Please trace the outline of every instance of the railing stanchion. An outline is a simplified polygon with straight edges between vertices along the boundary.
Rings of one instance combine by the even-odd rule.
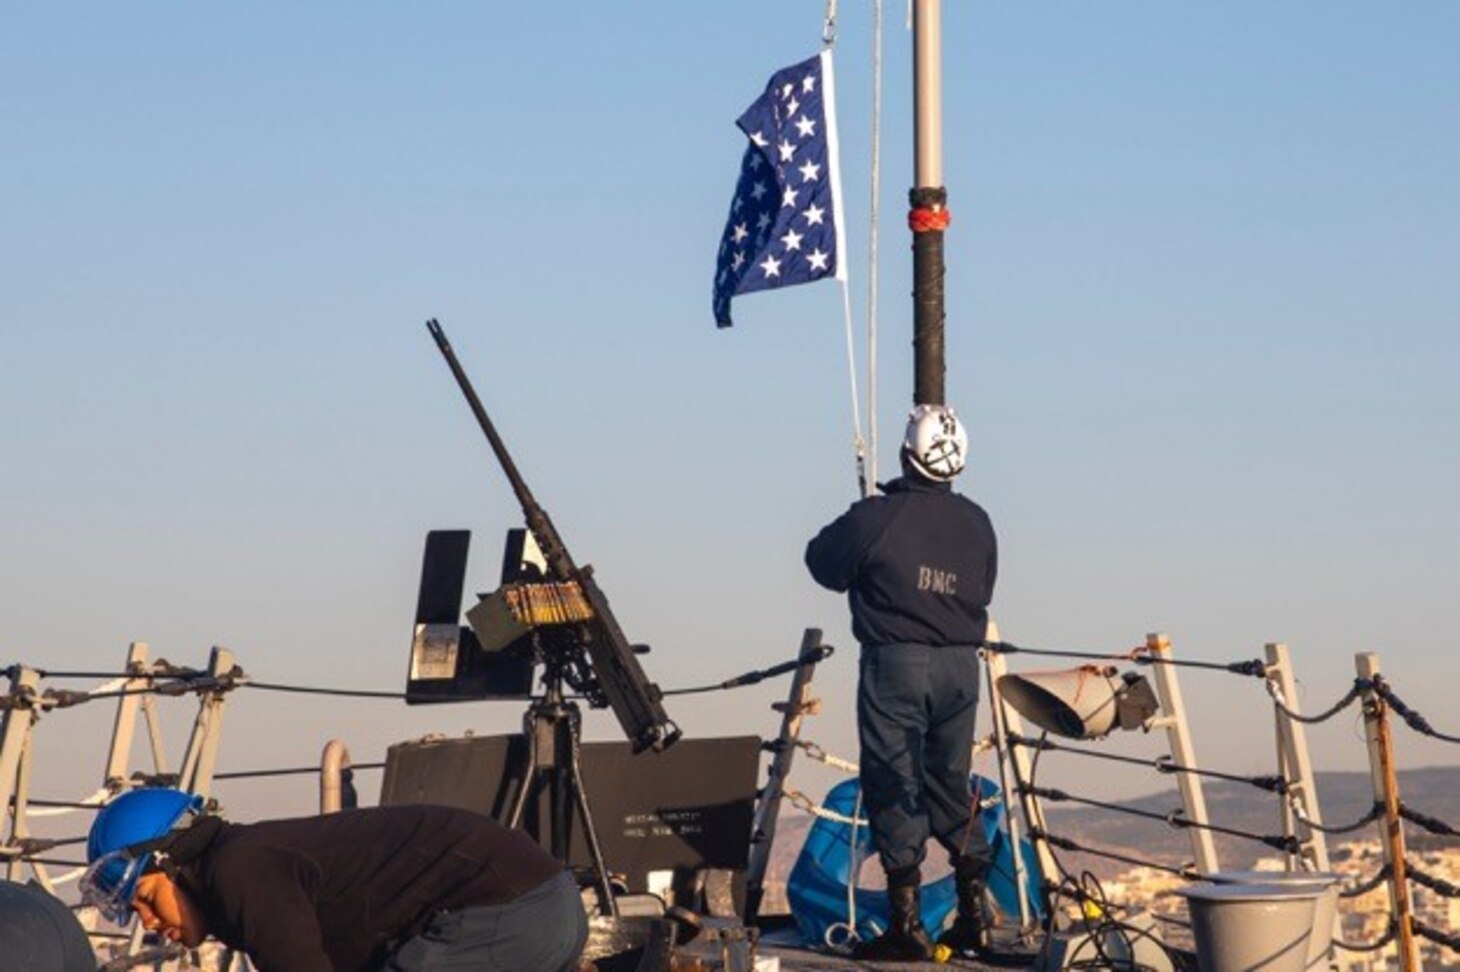
[[[1010,793],[1017,794],[1025,816],[1032,828],[1037,821],[1030,817],[1030,801],[1038,801],[1033,795],[1024,793],[1021,781],[1028,773],[1020,773],[1014,763],[1016,751],[1023,755],[1020,748],[1012,745],[1008,738],[1009,730],[1002,696],[998,689],[998,678],[1008,671],[1001,654],[982,648],[980,652],[985,661],[989,693],[989,705],[995,750],[1002,790],[1005,825],[1012,856],[1021,930],[1031,929],[1035,923],[1028,908],[1029,878],[1021,849],[1018,817],[1010,800]],[[1051,881],[1056,873],[1051,851],[1041,829],[1030,837],[1041,868]],[[988,641],[998,641],[997,626],[990,619]],[[1040,900],[1049,905],[1044,887],[1039,887]]]
[[[802,661],[795,670],[787,701],[781,709],[782,719],[765,785],[755,809],[747,871],[747,889],[744,919],[746,924],[754,925],[764,893],[764,879],[768,868],[785,782],[789,776],[804,714],[812,713],[818,704],[810,695],[811,683],[818,660],[823,654],[821,629],[806,628],[797,657]]]
[[[1390,875],[1389,885],[1392,914],[1395,922],[1400,964],[1404,972],[1418,972],[1421,968],[1413,926],[1413,904],[1408,883],[1405,839],[1399,809],[1399,790],[1394,760],[1387,704],[1371,685],[1381,670],[1378,654],[1360,653],[1355,656],[1356,674],[1368,685],[1363,694],[1363,713],[1375,800],[1383,806],[1384,812],[1380,821],[1381,841]]]
[[[1305,726],[1291,717],[1280,707],[1275,707],[1278,771],[1288,786],[1288,793],[1280,796],[1285,835],[1300,839],[1303,852],[1314,870],[1325,873],[1331,869],[1324,833],[1298,818],[1293,806],[1294,801],[1301,807],[1303,816],[1314,824],[1323,824],[1313,769],[1307,744]],[[1296,680],[1288,647],[1281,643],[1267,643],[1265,647],[1265,662],[1269,678],[1276,680],[1288,711],[1301,713],[1297,697]],[[1286,855],[1289,869],[1297,869],[1294,855]]]
[[[1195,756],[1175,666],[1169,663],[1172,653],[1170,641],[1163,633],[1147,634],[1146,649],[1156,660],[1154,666],[1155,683],[1163,716],[1152,723],[1166,729],[1172,756],[1178,765],[1194,767],[1199,765]],[[1199,825],[1188,829],[1197,868],[1203,875],[1220,870],[1212,834],[1204,827],[1209,821],[1201,780],[1193,774],[1180,774],[1177,781],[1187,819]]]
[[[17,830],[24,831],[23,814],[22,777],[32,731],[39,716],[38,707],[20,702],[25,695],[33,699],[38,695],[39,674],[34,670],[21,666],[12,670],[10,680],[10,694],[13,704],[4,711],[3,730],[0,730],[0,825],[10,815],[12,798],[17,801],[10,829],[11,841],[22,835]],[[11,881],[18,881],[22,862],[18,855],[8,857],[5,876]]]
[[[1039,889],[1040,899],[1045,905],[1047,915],[1053,913],[1054,903],[1049,888],[1058,881],[1059,869],[1044,831],[1043,813],[1037,796],[1030,792],[1032,770],[1030,757],[1024,747],[1010,744],[1009,734],[1023,736],[1024,730],[1020,715],[1006,704],[997,689],[998,679],[1008,672],[1003,653],[986,649],[985,657],[990,685],[990,705],[995,721],[995,731],[1001,757],[1008,759],[1024,816],[1031,829],[1030,837],[1043,878]],[[1022,863],[1022,856],[1014,843],[1014,860]],[[989,640],[996,640],[992,632]]]
[[[115,793],[127,786],[128,769],[138,710],[145,696],[124,694],[118,700],[107,764],[103,784]],[[148,670],[149,647],[145,642],[134,641],[129,646],[125,671],[136,676],[123,683],[123,691],[138,691],[149,686],[149,681],[141,676]]]
[[[199,707],[180,774],[179,786],[186,791],[207,798],[210,794],[218,747],[221,737],[224,709],[228,689],[219,685],[201,692]],[[231,652],[225,648],[215,646],[211,652],[207,678],[221,679],[234,672],[235,660]]]

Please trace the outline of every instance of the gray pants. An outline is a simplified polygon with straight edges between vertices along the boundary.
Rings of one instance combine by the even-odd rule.
[[[892,884],[915,882],[930,835],[944,845],[958,869],[981,873],[987,868],[991,855],[980,823],[972,817],[969,778],[976,709],[979,696],[979,663],[973,646],[932,647],[913,643],[862,647],[858,696],[861,784],[873,841]]]
[[[421,933],[402,944],[385,963],[384,972],[575,972],[587,935],[587,917],[572,874],[564,873],[513,901],[502,905],[473,907],[436,915]]]

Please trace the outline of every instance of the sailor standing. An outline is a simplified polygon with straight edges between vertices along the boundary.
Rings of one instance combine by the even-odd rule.
[[[854,634],[861,646],[857,708],[860,745],[860,781],[874,844],[888,879],[891,925],[879,939],[857,945],[856,958],[919,961],[933,957],[934,946],[921,922],[919,894],[926,841],[931,835],[947,849],[955,871],[959,905],[955,922],[938,940],[958,952],[976,952],[985,945],[984,888],[992,857],[981,827],[972,812],[969,778],[979,683],[977,648],[984,641],[997,567],[996,538],[988,515],[979,505],[952,491],[951,482],[964,468],[968,438],[951,408],[919,405],[911,412],[901,453],[902,477],[884,486],[882,495],[863,498],[809,542],[804,559],[815,581],[831,590],[848,593]]]

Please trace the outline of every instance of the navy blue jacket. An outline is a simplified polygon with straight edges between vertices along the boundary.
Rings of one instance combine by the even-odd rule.
[[[997,542],[988,514],[976,503],[952,491],[951,486],[908,475],[885,485],[883,495],[861,499],[808,543],[805,563],[817,582],[828,589],[848,593],[855,637],[863,644],[916,643],[936,646],[980,644],[985,638],[988,608],[995,584],[997,568]]]

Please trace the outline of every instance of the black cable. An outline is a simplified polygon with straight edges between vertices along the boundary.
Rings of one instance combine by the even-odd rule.
[[[319,766],[263,770],[235,771],[212,774],[214,780],[224,780],[271,777],[291,775],[318,775],[321,771]],[[384,762],[354,763],[341,768],[348,771],[380,769],[386,767]]]
[[[84,868],[88,866],[88,862],[84,861],[65,860],[21,855],[18,859],[29,863],[55,867]]]
[[[1430,874],[1416,867],[1411,862],[1406,862],[1408,866],[1408,877],[1418,884],[1427,888],[1443,897],[1450,898],[1460,897],[1460,887],[1448,881]]]
[[[55,839],[34,837],[25,837],[14,839],[6,847],[19,848],[21,856],[31,855],[53,849],[57,847],[68,846],[86,843],[88,839],[85,835],[80,837],[59,838]]]
[[[103,679],[107,680],[122,679],[139,679],[198,678],[208,673],[204,670],[173,666],[163,661],[155,662],[152,671],[97,672],[37,670],[38,676],[45,679]]]
[[[1325,722],[1341,712],[1361,697],[1363,692],[1372,687],[1372,683],[1365,679],[1356,679],[1349,691],[1335,703],[1318,715],[1303,715],[1293,710],[1277,698],[1273,698],[1273,705],[1292,721],[1307,724],[1315,724]]]
[[[1162,755],[1149,760],[1117,754],[1079,748],[1053,742],[1046,739],[1033,740],[1016,733],[1007,733],[1006,737],[1011,743],[1031,748],[1065,752],[1077,755],[1152,768],[1163,774],[1183,773],[1250,785],[1256,788],[1281,795],[1288,793],[1289,783],[1279,775],[1250,777],[1176,764],[1169,755]]]
[[[1128,926],[1111,915],[1103,890],[1091,874],[1090,881],[1094,882],[1103,924],[1091,930],[1083,908],[1080,913],[1086,921],[1088,934],[1100,956],[1104,958],[1104,935],[1106,930],[1116,930],[1123,938],[1130,954],[1135,955],[1128,931],[1150,938],[1163,952],[1177,969],[1187,966],[1177,952],[1150,932]],[[1076,882],[1051,849],[1049,856],[1060,873],[1058,882],[1049,875],[1044,876],[1044,886],[1049,906],[1048,921],[1052,928],[1058,897],[1062,894],[1073,896],[1080,900],[1091,893],[1083,884],[1085,871],[1080,882]],[[1028,821],[1032,838],[1043,838],[1047,844],[1077,851],[1081,849],[1073,842],[1048,833],[1041,806],[1038,821]],[[1040,757],[1045,750],[1045,746],[1038,746],[1030,766],[1030,779],[1027,784],[1019,778],[1016,762],[1015,782],[1021,792],[1034,791]],[[1041,955],[1041,962],[1047,961],[1055,936],[1047,933]],[[1080,963],[1073,968],[1119,968],[1119,965],[1087,965]],[[1149,864],[1159,869],[1170,870],[1163,865]],[[1046,733],[1041,736],[1040,743],[1048,742]],[[1127,963],[1134,972],[1137,963]],[[1099,852],[1093,852],[1100,856],[1112,856]],[[1146,863],[1128,860],[1127,863]]]
[[[1423,828],[1431,833],[1447,836],[1460,836],[1460,831],[1443,821],[1407,807],[1401,803],[1399,810],[1399,814],[1402,818]]]
[[[1339,891],[1340,897],[1347,898],[1357,898],[1377,888],[1392,876],[1392,865],[1386,863],[1371,877],[1359,883]]]
[[[1383,804],[1376,802],[1364,816],[1350,824],[1340,826],[1324,824],[1311,820],[1305,816],[1299,819],[1306,827],[1328,834],[1346,834],[1362,829],[1383,817],[1385,809]]]
[[[1362,944],[1347,942],[1337,938],[1332,941],[1335,946],[1344,950],[1354,952],[1371,952],[1378,951],[1388,946],[1396,936],[1396,926],[1392,919],[1384,934],[1372,943]]]
[[[68,809],[78,809],[97,810],[102,804],[29,798],[25,801],[28,807]],[[12,796],[8,804],[12,807],[16,806],[17,798]]]
[[[1177,867],[1097,849],[1082,845],[1072,840],[1049,833],[1041,828],[1031,827],[1031,837],[1039,837],[1052,845],[1071,852],[1084,853],[1136,866],[1147,867],[1191,880],[1200,879],[1200,874],[1190,869]]]
[[[410,693],[294,685],[253,681],[235,681],[234,675],[202,681],[197,677],[206,674],[193,669],[169,669],[150,673],[38,672],[44,678],[106,678],[177,679],[176,684],[123,689],[93,693],[48,689],[41,697],[50,701],[52,707],[63,708],[93,700],[151,694],[177,695],[214,688],[229,689],[239,686],[268,691],[343,697],[411,700]],[[822,645],[813,657],[796,659],[734,677],[713,685],[664,690],[662,696],[699,694],[748,686],[794,671],[803,664],[822,661],[833,653],[832,646]],[[12,693],[0,698],[0,710],[18,708],[26,703],[23,698]]]
[[[223,692],[229,691],[241,684],[233,674],[201,679],[183,679],[165,684],[155,684],[144,687],[92,692],[77,691],[61,689],[47,689],[40,696],[11,694],[0,698],[0,710],[39,705],[48,708],[63,709],[93,701],[144,695],[160,695],[174,697],[195,693],[214,691]]]
[[[1440,944],[1453,951],[1460,952],[1460,935],[1440,931],[1417,920],[1412,920],[1411,927],[1414,933],[1430,941]]]
[[[1375,676],[1373,683],[1374,691],[1414,730],[1428,736],[1447,742],[1460,744],[1460,737],[1436,731],[1424,716],[1411,708],[1394,693],[1382,676]]]
[[[1188,819],[1178,810],[1165,815],[1072,795],[1060,790],[1044,788],[1029,788],[1033,795],[1056,802],[1068,801],[1135,816],[1161,821],[1180,829],[1194,828],[1259,842],[1289,854],[1301,854],[1301,843],[1293,836],[1261,835],[1208,823],[1203,823]]]
[[[1219,671],[1246,676],[1265,677],[1267,672],[1266,665],[1258,660],[1247,660],[1227,663],[1159,657],[1151,654],[1142,646],[1125,653],[1105,653],[1025,648],[1006,642],[986,642],[981,646],[988,650],[1003,654],[1026,654],[1038,656],[1070,658],[1116,662],[1123,661],[1139,665],[1166,665]]]
[[[346,697],[379,698],[405,700],[412,697],[408,693],[367,690],[343,689],[290,685],[284,684],[250,681],[242,683],[244,687],[266,691]]]

